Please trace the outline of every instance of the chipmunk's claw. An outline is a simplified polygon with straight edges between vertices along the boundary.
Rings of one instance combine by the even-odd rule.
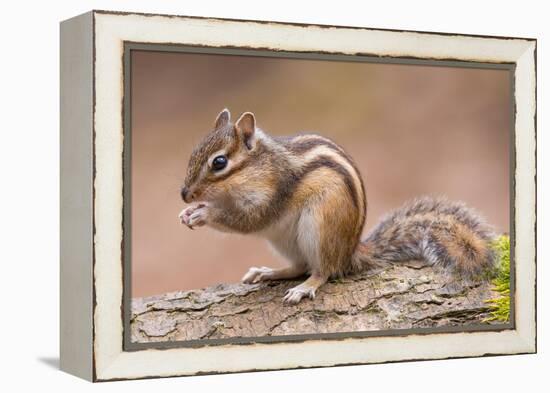
[[[311,299],[315,299],[315,289],[309,286],[302,284],[287,290],[283,299],[284,302],[290,304],[296,304],[300,302],[304,297],[308,297]]]

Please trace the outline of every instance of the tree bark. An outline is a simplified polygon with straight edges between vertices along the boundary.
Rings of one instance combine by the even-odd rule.
[[[277,281],[251,285],[239,284],[222,284],[198,290],[183,291],[132,300],[132,317],[131,321],[132,341],[137,343],[240,337],[248,337],[402,329],[422,327],[458,326],[485,322],[490,310],[485,300],[496,297],[488,281],[459,281],[436,269],[411,261],[374,272],[364,273],[330,281],[319,289],[314,300],[306,299],[295,305],[285,305],[282,300],[286,290],[300,283],[300,280]]]

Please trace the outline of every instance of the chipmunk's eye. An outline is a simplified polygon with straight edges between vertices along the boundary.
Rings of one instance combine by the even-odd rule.
[[[212,162],[212,168],[214,171],[218,171],[224,169],[227,165],[227,157],[223,155],[221,155],[216,157],[215,157],[213,161]]]

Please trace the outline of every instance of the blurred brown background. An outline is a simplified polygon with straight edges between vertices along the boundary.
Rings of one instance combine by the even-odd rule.
[[[332,138],[346,149],[356,161],[364,177],[369,204],[365,233],[372,228],[384,213],[413,197],[426,194],[443,195],[465,202],[478,210],[500,231],[509,231],[509,147],[511,90],[508,71],[444,67],[378,64],[142,51],[132,51],[132,296],[137,297],[240,280],[250,266],[276,266],[285,263],[272,255],[262,239],[237,235],[220,234],[206,227],[193,231],[179,224],[178,214],[184,206],[179,195],[190,151],[209,130],[218,112],[225,107],[229,108],[234,121],[243,111],[255,112],[259,127],[272,134],[287,135],[310,131]]]

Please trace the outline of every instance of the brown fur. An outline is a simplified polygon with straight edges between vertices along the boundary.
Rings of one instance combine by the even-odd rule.
[[[492,269],[495,262],[495,256],[489,245],[494,238],[493,229],[482,220],[478,214],[461,203],[449,201],[443,198],[423,197],[408,203],[386,216],[371,232],[365,241],[365,247],[358,254],[357,269],[363,269],[365,265],[377,265],[414,259],[423,260],[430,264],[440,266],[461,277],[470,278]]]
[[[448,254],[455,262],[455,269],[463,275],[474,275],[479,267],[479,260],[486,258],[489,252],[488,247],[488,243],[474,232],[459,222],[453,222],[452,217],[448,217],[451,221],[447,229],[438,230],[435,234],[436,240],[446,249]]]
[[[335,276],[340,276],[345,272],[349,270],[355,247],[359,241],[360,233],[357,229],[361,219],[361,215],[350,195],[348,185],[335,175],[331,167],[322,167],[306,176],[296,190],[289,204],[292,208],[301,210],[307,207],[313,210],[319,227],[320,247],[319,261],[320,273],[328,277]]]
[[[287,138],[273,138],[256,128],[254,114],[244,113],[235,126],[229,122],[229,112],[222,111],[215,122],[216,127],[194,150],[189,161],[185,187],[190,190],[192,199],[208,202],[207,224],[221,230],[243,233],[266,233],[270,236],[283,236],[303,219],[307,219],[306,226],[311,233],[297,234],[298,239],[279,241],[279,247],[289,247],[283,254],[294,255],[293,269],[270,273],[272,277],[284,277],[304,271],[304,262],[314,278],[301,285],[311,289],[310,295],[328,278],[392,262],[419,259],[465,276],[472,276],[492,266],[495,258],[488,246],[494,234],[477,214],[460,203],[438,198],[421,198],[411,202],[390,214],[377,225],[364,242],[359,241],[366,217],[367,200],[361,176],[353,160],[334,142],[318,135],[303,135]],[[209,160],[220,151],[228,157],[229,165],[221,171],[211,170]],[[296,222],[287,228],[277,228],[277,223],[285,217],[295,217]],[[253,276],[261,274],[254,270]]]

